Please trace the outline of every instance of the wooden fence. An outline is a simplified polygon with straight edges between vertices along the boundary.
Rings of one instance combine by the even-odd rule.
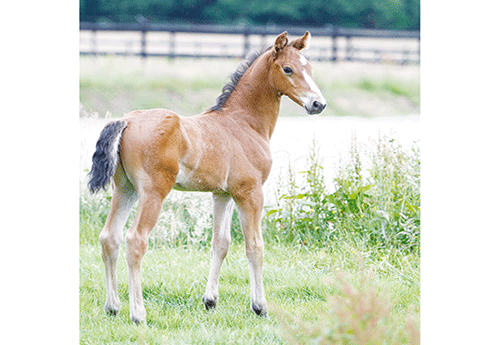
[[[420,31],[397,31],[366,29],[351,29],[335,26],[314,28],[267,26],[231,26],[209,25],[181,25],[166,23],[149,23],[145,21],[141,23],[80,23],[80,55],[126,55],[146,57],[150,56],[204,58],[244,58],[251,50],[268,46],[273,43],[274,37],[284,31],[293,36],[302,36],[306,30],[310,31],[313,37],[310,48],[303,54],[311,60],[382,62],[391,62],[403,64],[420,62]]]

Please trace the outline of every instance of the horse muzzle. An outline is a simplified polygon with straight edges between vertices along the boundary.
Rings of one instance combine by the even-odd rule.
[[[309,115],[313,115],[321,113],[325,108],[327,104],[326,100],[322,99],[314,99],[307,102],[305,102],[304,107]]]

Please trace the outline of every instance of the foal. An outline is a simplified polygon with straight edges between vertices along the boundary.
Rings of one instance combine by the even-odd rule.
[[[114,316],[120,309],[117,287],[116,265],[123,236],[123,228],[135,201],[139,201],[137,215],[125,238],[127,246],[126,254],[129,276],[130,319],[137,324],[146,320],[141,284],[141,261],[147,249],[149,235],[156,223],[164,200],[171,189],[212,192],[214,217],[210,272],[206,289],[202,299],[207,310],[215,309],[218,299],[218,283],[221,264],[226,256],[231,239],[230,227],[234,204],[238,208],[250,268],[251,296],[251,307],[256,314],[265,316],[267,312],[262,273],[263,257],[263,240],[261,232],[261,222],[263,207],[263,184],[269,175],[272,161],[269,141],[277,121],[282,95],[286,95],[311,114],[319,114],[327,104],[311,76],[311,65],[299,51],[307,47],[310,37],[309,33],[289,43],[287,31],[277,37],[273,46],[263,53],[251,56],[239,66],[217,100],[217,104],[205,113],[192,117],[181,117],[169,110],[161,109],[134,111],[124,116],[121,120],[110,122],[103,130],[97,143],[90,174],[89,189],[93,192],[103,189],[113,177],[114,185],[111,209],[99,239],[102,245],[102,256],[106,271],[106,297],[105,310]]]

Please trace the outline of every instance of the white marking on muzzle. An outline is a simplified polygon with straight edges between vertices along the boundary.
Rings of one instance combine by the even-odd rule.
[[[310,89],[313,93],[316,93],[319,98],[318,101],[325,105],[326,101],[317,85],[315,83],[311,76],[308,74],[306,70],[303,71],[304,78],[308,85]]]

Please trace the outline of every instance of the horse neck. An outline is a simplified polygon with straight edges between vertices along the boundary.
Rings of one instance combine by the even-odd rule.
[[[253,63],[240,80],[228,101],[225,111],[229,116],[233,116],[248,123],[251,127],[265,137],[270,139],[275,127],[279,113],[281,97],[279,93],[271,83],[269,78],[270,68],[268,63],[269,59],[269,54],[265,53]]]

